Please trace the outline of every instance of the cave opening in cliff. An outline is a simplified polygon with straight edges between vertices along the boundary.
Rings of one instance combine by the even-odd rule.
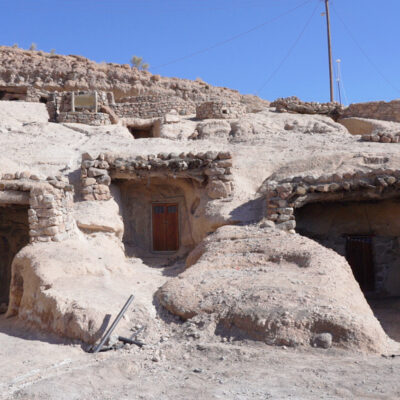
[[[27,90],[26,88],[18,87],[0,87],[0,100],[9,101],[25,101],[27,96]]]
[[[137,139],[149,138],[153,137],[153,127],[152,125],[144,126],[136,126],[130,125],[132,126],[128,126],[128,129],[134,138]]]
[[[11,277],[11,270],[13,259],[18,252],[29,243],[29,231],[28,210],[28,206],[16,205],[0,206],[0,311],[5,312],[9,301]]]
[[[382,200],[337,202],[321,202],[308,204],[295,210],[297,232],[312,239],[344,256],[351,267],[354,275],[364,293],[369,297],[389,297],[400,296],[400,198]]]

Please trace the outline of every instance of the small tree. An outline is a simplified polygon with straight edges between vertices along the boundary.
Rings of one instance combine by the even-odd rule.
[[[12,46],[12,48],[18,48],[19,47],[17,43],[14,43]]]
[[[29,49],[29,50],[33,51],[37,49],[37,47],[36,43],[32,43]]]
[[[50,52],[51,55],[54,55],[55,53],[55,49],[51,49]]]
[[[149,65],[148,63],[144,63],[143,61],[143,57],[133,56],[131,59],[131,63],[132,67],[137,69],[140,70],[148,70],[150,66]]]

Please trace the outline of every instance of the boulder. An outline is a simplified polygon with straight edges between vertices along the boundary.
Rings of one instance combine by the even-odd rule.
[[[204,314],[214,314],[218,320],[216,332],[224,336],[259,340],[271,345],[311,347],[315,344],[320,347],[330,347],[329,334],[332,341],[332,346],[363,351],[380,353],[386,351],[387,337],[364,297],[346,260],[334,252],[305,237],[272,229],[259,229],[255,227],[244,227],[226,226],[220,228],[194,249],[187,259],[187,270],[178,277],[167,282],[157,293],[158,298],[163,306],[171,312],[185,319]]]

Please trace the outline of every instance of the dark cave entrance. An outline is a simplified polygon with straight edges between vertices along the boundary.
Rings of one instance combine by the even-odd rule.
[[[151,125],[147,126],[139,126],[141,127],[135,126],[127,126],[128,129],[132,135],[135,139],[149,138],[153,137],[153,127],[154,126]]]
[[[28,206],[12,205],[0,207],[0,310],[5,313],[5,308],[8,304],[11,278],[11,265],[16,254],[29,243],[29,235]]]
[[[4,86],[0,88],[0,100],[11,101],[25,101],[27,96],[27,89],[22,87],[4,87]]]
[[[346,258],[352,269],[353,273],[371,308],[387,334],[394,340],[400,341],[400,199],[396,197],[391,199],[383,199],[364,201],[324,202],[310,203],[295,210],[297,232],[314,240],[324,246],[332,249]]]
[[[365,295],[380,298],[400,296],[400,198],[378,200],[337,202],[321,202],[311,203],[295,210],[296,228],[297,232],[316,241],[325,247],[330,248],[346,258],[352,269],[354,275]]]

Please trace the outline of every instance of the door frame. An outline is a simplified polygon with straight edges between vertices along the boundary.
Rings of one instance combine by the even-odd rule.
[[[178,252],[181,246],[181,239],[180,241],[181,236],[180,231],[181,233],[181,222],[180,203],[178,200],[172,201],[168,201],[168,199],[163,201],[164,200],[152,201],[150,203],[150,239],[151,244],[150,249],[151,253],[160,254],[174,254]],[[178,212],[178,248],[177,250],[165,251],[160,251],[154,250],[154,246],[153,225],[153,206],[158,204],[171,205],[176,205]]]
[[[361,283],[357,281],[364,294],[370,294],[375,293],[376,289],[376,272],[375,259],[374,244],[374,240],[375,234],[371,233],[367,234],[346,234],[342,236],[344,236],[346,241],[345,248],[345,257],[352,270],[352,272],[355,278],[356,278],[354,273],[353,268],[347,260],[347,247],[350,239],[353,238],[366,238],[370,239],[371,260],[372,266],[372,270],[373,278],[371,283],[373,288],[374,289],[370,289],[364,290],[366,289],[361,288]]]

